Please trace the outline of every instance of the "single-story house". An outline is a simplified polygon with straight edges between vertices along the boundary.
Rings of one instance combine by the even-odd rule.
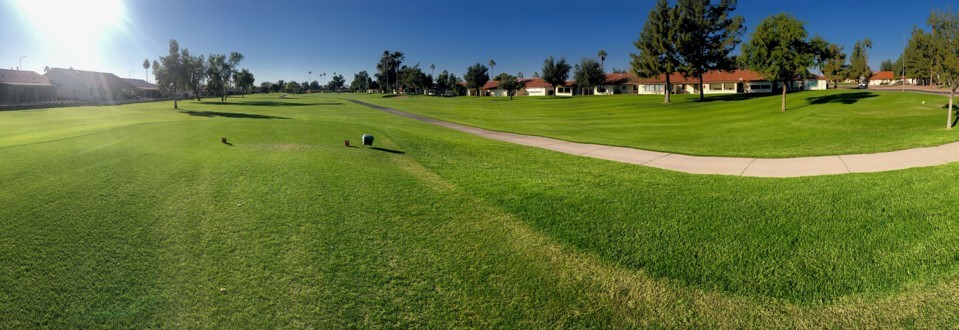
[[[517,91],[513,96],[553,96],[557,91],[553,86],[541,78],[526,78],[519,80],[523,83],[524,87]],[[484,94],[482,95],[498,97],[508,97],[506,89],[499,89],[499,81],[491,81],[483,86]]]
[[[53,68],[44,74],[57,89],[57,98],[64,99],[90,101],[107,101],[133,98],[139,93],[139,89],[125,80],[118,77],[111,73],[107,73],[69,69]]]
[[[638,93],[639,78],[635,74],[621,73],[613,73],[608,75],[607,73],[605,81],[602,85],[596,87],[594,91],[594,95],[634,94]]]
[[[575,81],[566,81],[563,86],[557,86],[555,89],[555,96],[573,96],[577,94],[577,89]]]
[[[768,81],[755,71],[747,70],[736,70],[732,71],[710,71],[702,76],[703,94],[726,94],[749,93],[771,93],[781,88],[782,83]],[[699,94],[699,77],[685,77],[678,73],[674,73],[669,76],[673,94]],[[665,83],[665,75],[653,78],[641,78],[637,79],[638,94],[662,94]],[[822,76],[809,79],[803,79],[790,82],[789,86],[790,90],[817,90],[826,89],[826,80]]]
[[[135,87],[138,91],[137,96],[141,98],[158,98],[163,97],[158,86],[140,79],[133,79],[121,78],[123,79]]]
[[[39,103],[54,100],[56,91],[55,86],[50,83],[49,79],[35,72],[29,71],[0,69],[0,104],[6,105]]]
[[[540,78],[532,78],[530,79],[524,79],[525,86],[522,90],[517,93],[517,95],[540,96],[552,96],[555,92],[552,85]]]
[[[895,72],[891,71],[880,71],[875,73],[870,77],[869,81],[869,85],[872,86],[885,85],[889,85],[896,81],[898,77]]]

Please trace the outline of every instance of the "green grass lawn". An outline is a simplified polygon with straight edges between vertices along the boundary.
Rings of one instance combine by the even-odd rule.
[[[253,328],[536,327],[947,327],[959,323],[959,212],[952,199],[959,193],[959,164],[882,173],[782,179],[692,175],[575,156],[488,140],[376,111],[335,98],[345,95],[301,96],[281,100],[275,94],[211,102],[183,102],[178,112],[168,102],[120,106],[0,112],[0,328],[177,327]],[[363,133],[374,134],[378,149],[344,147],[344,138],[356,145]],[[219,143],[226,136],[233,146]]]
[[[457,98],[415,97],[384,98],[379,95],[347,96],[413,113],[448,121],[494,130],[550,137],[570,141],[640,148],[649,150],[696,155],[760,157],[766,158],[869,153],[939,145],[959,140],[959,132],[945,130],[947,97],[914,93],[877,92],[857,90],[831,90],[794,93],[787,96],[788,112],[780,113],[780,95],[761,95],[745,99],[740,95],[707,97],[707,102],[698,102],[698,95],[675,95],[671,105],[663,105],[661,95],[625,95],[564,98],[538,97],[518,97],[514,99],[462,97]]]

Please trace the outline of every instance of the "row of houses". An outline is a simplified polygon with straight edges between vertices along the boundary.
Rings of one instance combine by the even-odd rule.
[[[0,69],[0,105],[39,104],[54,101],[66,100],[97,103],[105,103],[142,98],[160,98],[161,94],[158,86],[139,79],[124,79],[110,73],[87,71],[71,69],[52,68],[42,75],[29,71]]]
[[[590,90],[582,91],[576,86],[575,81],[568,81],[561,86],[553,86],[541,78],[521,79],[526,87],[516,92],[515,96],[571,96],[581,94],[606,95],[621,94],[663,94],[665,89],[665,75],[652,78],[640,78],[633,74],[616,73],[607,75],[604,83]],[[702,75],[703,94],[733,94],[756,93],[771,93],[782,89],[782,83],[768,81],[756,72],[748,70],[736,70],[732,71],[712,71]],[[673,94],[698,94],[700,86],[699,78],[688,77],[674,72],[669,78]],[[798,79],[788,83],[788,90],[823,90],[827,88],[827,81],[823,76],[806,79]],[[479,90],[473,89],[468,91],[468,95],[507,96],[507,91],[500,89],[498,81],[490,81]]]

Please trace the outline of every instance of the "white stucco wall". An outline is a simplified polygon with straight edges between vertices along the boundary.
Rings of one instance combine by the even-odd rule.
[[[573,96],[574,90],[577,87],[557,87],[556,90],[555,95],[560,96]]]
[[[526,88],[527,93],[528,92],[529,96],[547,96],[547,88],[538,87],[536,88]]]

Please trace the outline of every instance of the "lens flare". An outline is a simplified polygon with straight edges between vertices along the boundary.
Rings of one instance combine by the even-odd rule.
[[[58,54],[68,54],[77,65],[98,65],[102,57],[98,49],[107,44],[124,29],[126,8],[122,0],[13,0],[20,17],[31,27],[30,31],[23,31],[31,34],[33,40],[43,45],[46,50]]]

